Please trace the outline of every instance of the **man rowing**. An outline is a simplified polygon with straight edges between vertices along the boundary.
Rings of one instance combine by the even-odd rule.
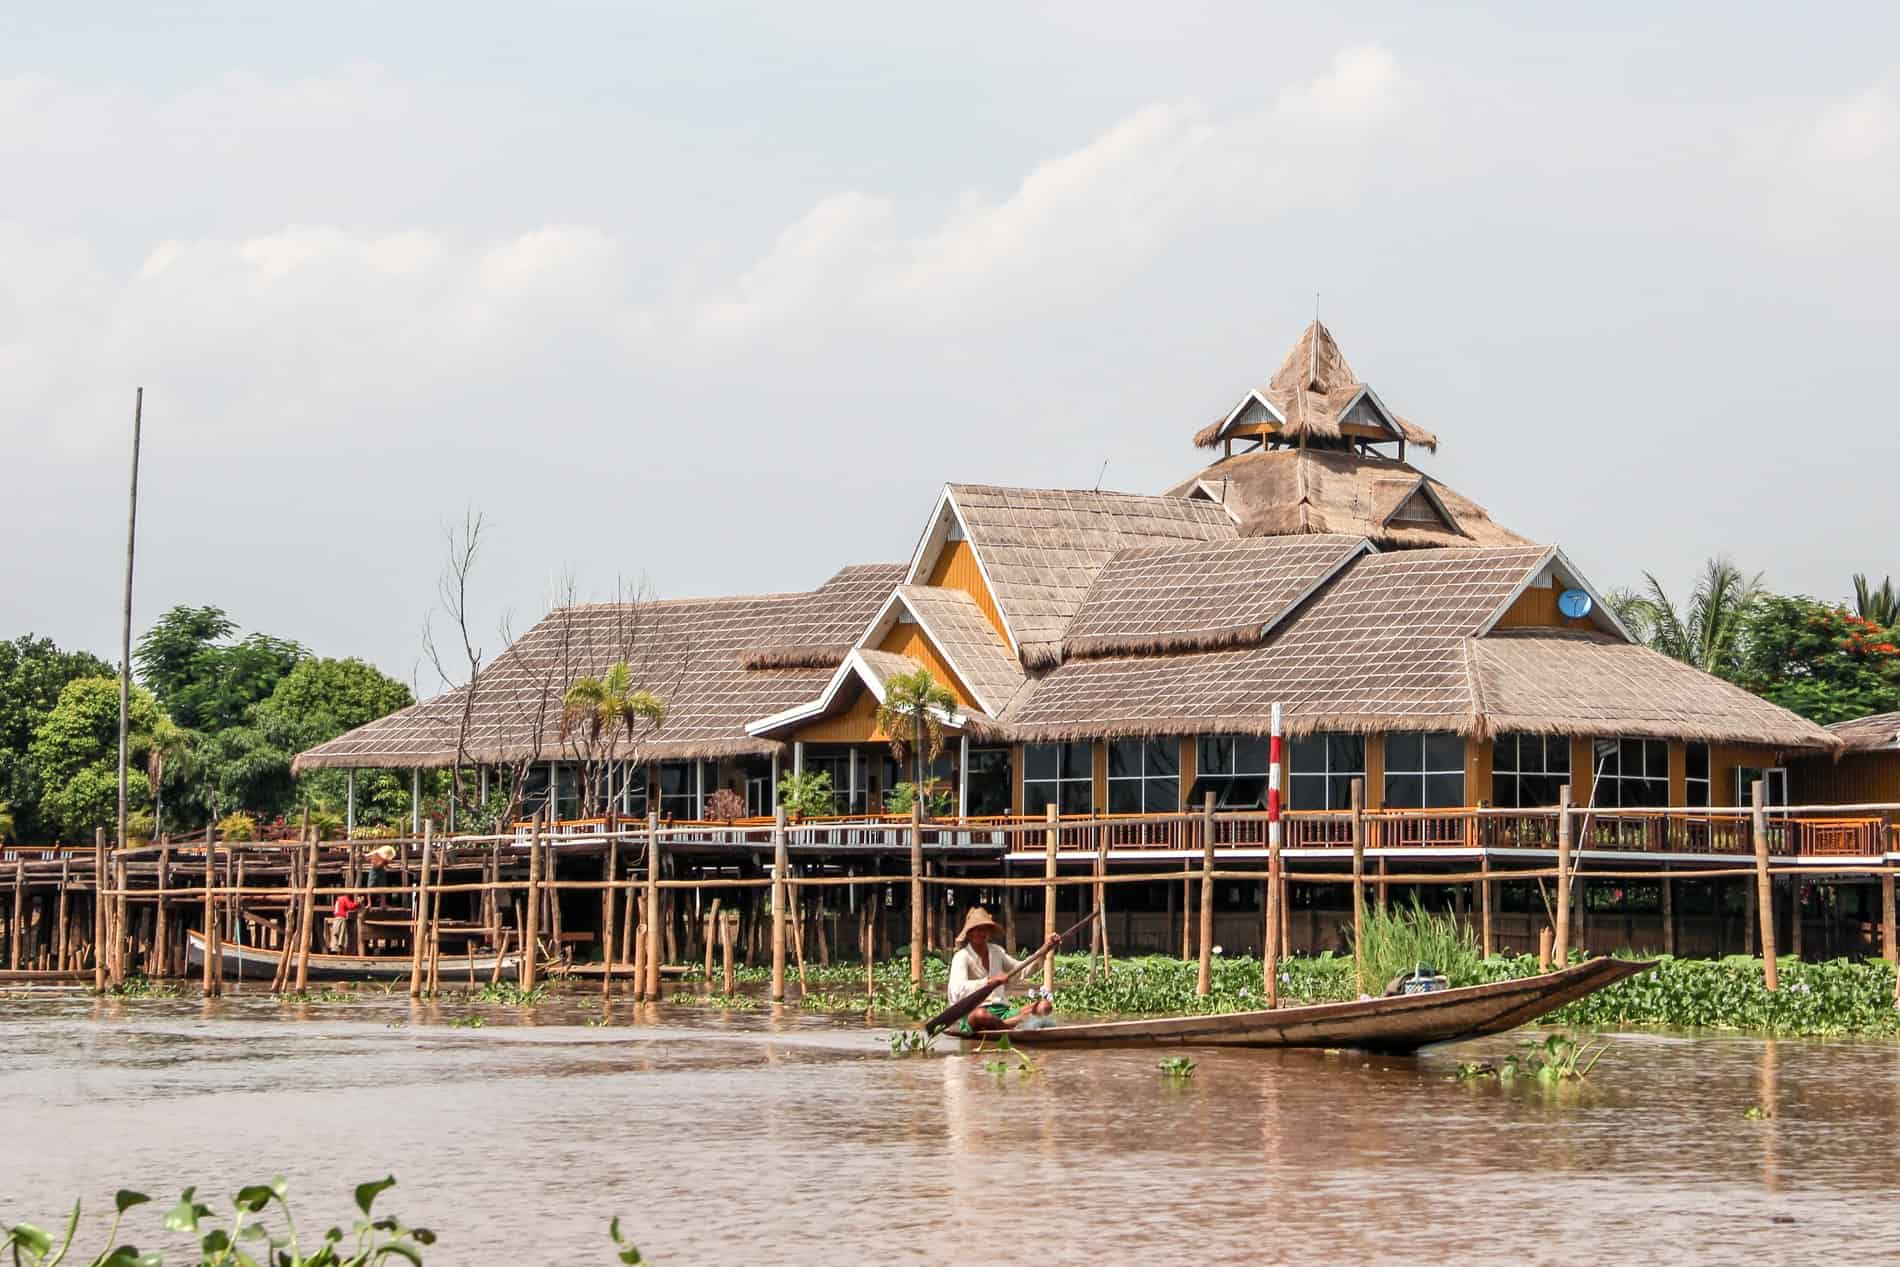
[[[1053,1007],[1049,999],[1033,997],[1020,1008],[1011,1005],[1008,996],[1009,975],[1022,963],[991,941],[993,935],[1000,935],[1003,931],[981,906],[969,908],[956,942],[957,948],[950,965],[948,996],[953,1003],[976,991],[988,991],[986,1002],[973,1010],[960,1024],[961,1032],[969,1034],[1013,1029],[1030,1017],[1047,1016]],[[1060,940],[1060,934],[1052,934],[1043,946],[1051,952]]]

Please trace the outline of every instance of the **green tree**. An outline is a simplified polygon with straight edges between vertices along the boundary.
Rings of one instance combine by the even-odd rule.
[[[117,803],[118,682],[108,676],[75,679],[62,689],[58,701],[38,726],[28,752],[43,786],[40,810],[44,822],[70,842],[88,841],[97,826],[115,826]],[[150,692],[139,686],[130,695],[129,737],[131,754],[141,757],[148,748],[159,714]],[[142,770],[134,769],[128,775],[128,805],[145,809],[150,787]]]
[[[934,760],[943,749],[943,719],[957,711],[958,701],[954,693],[938,682],[927,668],[920,667],[912,672],[893,675],[885,684],[885,696],[875,712],[875,725],[888,735],[893,754],[902,762],[908,753],[913,763],[915,787],[926,788],[926,763]]]
[[[1685,605],[1680,608],[1653,574],[1645,572],[1646,589],[1639,592],[1619,591],[1611,598],[1619,616],[1640,640],[1653,649],[1710,673],[1733,679],[1737,675],[1741,652],[1740,643],[1744,621],[1761,594],[1760,575],[1746,576],[1726,557],[1708,560]]]
[[[153,800],[152,835],[157,836],[164,831],[164,790],[168,776],[180,782],[188,781],[196,775],[199,763],[200,736],[179,726],[168,716],[161,713],[156,722],[147,748],[145,772]]]
[[[1885,577],[1879,587],[1873,587],[1865,574],[1856,573],[1853,577],[1856,615],[1890,630],[1900,625],[1900,593],[1896,593],[1892,577]]]
[[[246,723],[248,710],[268,697],[298,663],[309,658],[309,651],[294,642],[255,632],[235,642],[225,642],[237,628],[220,608],[179,606],[170,609],[141,637],[134,658],[141,680],[151,688],[174,721],[186,728],[211,734]]]
[[[1745,623],[1738,680],[1749,690],[1821,724],[1900,709],[1900,650],[1891,631],[1844,609],[1808,598],[1770,595],[1755,602]]]
[[[0,842],[15,843],[15,818],[8,803],[0,800]]]
[[[34,732],[56,704],[62,689],[75,678],[112,675],[114,669],[103,660],[84,652],[63,652],[49,639],[26,635],[0,643],[0,799],[12,805],[14,839],[30,842],[47,838],[54,828],[41,822],[38,810],[41,792],[39,775],[28,755]]]

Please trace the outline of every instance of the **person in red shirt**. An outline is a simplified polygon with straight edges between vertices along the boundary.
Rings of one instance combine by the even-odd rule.
[[[363,903],[346,893],[338,895],[334,904],[328,930],[328,938],[329,948],[332,953],[340,953],[344,948],[350,917],[355,912],[363,907]]]

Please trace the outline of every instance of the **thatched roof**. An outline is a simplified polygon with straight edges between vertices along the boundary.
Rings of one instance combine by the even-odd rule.
[[[1061,638],[1099,572],[1117,552],[1131,548],[1182,544],[1234,538],[1235,524],[1219,506],[1183,498],[1078,490],[1018,489],[979,485],[951,485],[949,490],[982,563],[1024,665],[1035,669],[1059,660]]]
[[[1253,391],[1231,411],[1198,432],[1193,439],[1199,447],[1218,447],[1235,426],[1253,425],[1270,418],[1279,433],[1291,439],[1310,438],[1339,439],[1343,424],[1362,415],[1390,424],[1399,439],[1436,451],[1438,440],[1434,434],[1391,411],[1351,369],[1328,328],[1315,319],[1302,334],[1266,387]]]
[[[1291,538],[1260,538],[1124,551],[1103,568],[1071,623],[1062,645],[1065,658],[1194,651],[1259,644],[1280,620],[1355,556],[1371,548],[1363,538],[1351,536],[1311,536]]]
[[[1000,715],[1025,683],[1024,669],[1008,650],[972,598],[960,589],[923,586],[902,586],[897,593],[918,619],[922,628],[972,694],[978,707],[992,716]]]
[[[1384,547],[1497,546],[1529,544],[1528,540],[1494,523],[1481,506],[1402,461],[1336,450],[1273,449],[1252,451],[1221,459],[1170,490],[1170,495],[1211,500],[1227,508],[1244,536],[1280,536],[1312,533],[1363,536]]]
[[[1767,744],[1786,748],[1827,749],[1839,742],[1829,731],[1742,689],[1647,648],[1594,632],[1514,629],[1498,631],[1469,643],[1485,731],[1670,738],[1718,742]]]
[[[795,625],[770,632],[773,640],[765,645],[747,648],[740,653],[740,665],[747,669],[793,668],[832,668],[841,662],[862,632],[866,619],[904,576],[905,564],[855,564],[839,571],[808,598]]]
[[[1862,752],[1900,749],[1900,712],[1889,712],[1830,724],[1826,729],[1842,743],[1844,752]]]
[[[1314,595],[1271,627],[1259,646],[1185,653],[1070,659],[1026,688],[992,733],[1017,740],[1076,739],[1099,736],[1266,732],[1272,704],[1279,703],[1288,733],[1444,730],[1480,735],[1519,730],[1735,741],[1819,749],[1835,741],[1819,727],[1738,688],[1609,634],[1492,628],[1499,613],[1562,556],[1543,546],[1408,550],[1351,557]]]
[[[868,622],[902,570],[901,564],[845,568],[816,591],[756,596],[581,605],[557,610],[531,628],[485,670],[477,687],[467,749],[470,760],[492,762],[572,756],[559,735],[560,696],[575,679],[598,675],[622,659],[633,665],[639,684],[659,695],[669,709],[663,726],[637,737],[641,760],[698,758],[777,751],[777,742],[746,736],[745,722],[808,699],[827,681],[830,670],[810,666],[747,671],[740,654],[751,647],[830,645],[848,628],[847,643]],[[455,758],[465,693],[458,690],[395,713],[299,755],[296,769],[363,767],[447,767]]]

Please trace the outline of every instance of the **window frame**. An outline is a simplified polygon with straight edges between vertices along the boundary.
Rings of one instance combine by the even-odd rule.
[[[1178,739],[1117,739],[1107,741],[1107,763],[1106,788],[1108,813],[1150,814],[1179,813],[1181,808],[1180,753]],[[1116,770],[1117,748],[1125,749],[1131,745],[1137,748],[1135,773],[1117,775]],[[1138,803],[1135,809],[1116,809],[1118,793],[1125,797],[1132,790]],[[1164,758],[1158,765],[1155,760],[1158,754]]]
[[[1025,817],[1042,817],[1050,803],[1056,804],[1058,816],[1087,815],[1094,811],[1093,743],[1089,741],[1058,741],[1049,743],[1025,743],[1023,747],[1023,802]],[[1055,774],[1044,777],[1031,777],[1032,753],[1052,749],[1056,752]],[[1083,773],[1076,774],[1066,762],[1080,752]]]
[[[1557,790],[1571,781],[1571,744],[1569,736],[1518,732],[1507,732],[1494,737],[1492,747],[1492,805],[1501,808],[1524,809],[1547,809],[1557,805]],[[1548,800],[1526,801],[1523,786],[1533,780],[1554,780]],[[1523,759],[1527,744],[1535,744],[1542,765],[1538,768],[1527,768]],[[1553,769],[1552,752],[1561,754],[1562,770]],[[1510,754],[1509,765],[1504,760],[1507,743]],[[1503,791],[1507,786],[1510,790],[1508,796]]]
[[[1592,749],[1592,802],[1598,810],[1641,809],[1660,809],[1669,807],[1669,740],[1646,737],[1618,736],[1615,767],[1612,771]],[[1635,744],[1640,755],[1641,773],[1631,774],[1624,770],[1631,746]],[[1660,774],[1654,772],[1660,750]],[[1634,800],[1628,793],[1633,789],[1638,790]]]
[[[1388,809],[1433,810],[1466,808],[1465,743],[1463,736],[1447,731],[1390,732],[1384,736],[1383,807]],[[1456,765],[1434,764],[1434,746],[1454,746],[1457,753]],[[1434,787],[1456,778],[1456,794],[1450,802],[1435,803]],[[1415,743],[1418,751],[1417,767],[1394,763],[1395,749],[1401,757],[1410,757],[1406,750]],[[1417,793],[1416,804],[1404,793],[1415,784]],[[1437,760],[1445,760],[1442,751]]]
[[[1287,747],[1287,808],[1293,811],[1326,811],[1349,810],[1351,779],[1366,777],[1366,736],[1347,732],[1317,732],[1289,740]],[[1350,768],[1350,761],[1339,763],[1339,745],[1357,743],[1358,752],[1357,768]],[[1319,745],[1320,769],[1304,768],[1303,753],[1310,756],[1313,745]],[[1319,788],[1319,804],[1305,803],[1315,785]]]

